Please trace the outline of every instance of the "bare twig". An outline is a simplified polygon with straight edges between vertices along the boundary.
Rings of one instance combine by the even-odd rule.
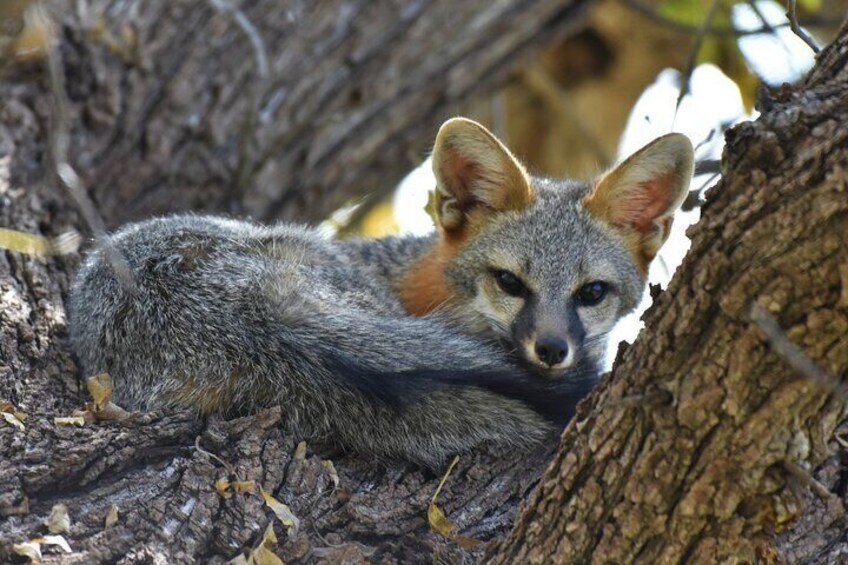
[[[694,148],[694,152],[697,153],[701,148],[706,146],[714,140],[716,135],[718,132],[718,127],[713,127],[715,128],[711,128],[707,135],[696,144]]]
[[[232,16],[241,29],[248,37],[253,48],[256,63],[257,71],[261,78],[267,78],[269,74],[269,67],[267,53],[264,42],[256,28],[242,10],[233,6],[226,0],[210,0],[211,4],[218,10]]]
[[[681,206],[681,211],[688,212],[702,205],[701,196],[706,189],[713,185],[713,182],[721,176],[720,170],[713,173],[696,189],[690,190]]]
[[[710,176],[698,188],[690,190],[681,206],[681,210],[685,212],[691,211],[701,205],[701,196],[706,188],[712,185],[715,180],[721,176],[720,165],[720,160],[708,159],[696,161],[695,165],[694,176],[709,174]]]
[[[246,193],[251,172],[250,155],[251,140],[260,114],[260,102],[266,91],[270,75],[267,51],[263,40],[257,29],[242,10],[230,4],[228,0],[209,0],[212,6],[219,11],[232,17],[236,23],[250,41],[254,54],[256,72],[259,77],[250,90],[248,110],[242,129],[242,136],[239,148],[239,155],[235,179],[236,199],[240,199]]]
[[[690,81],[696,65],[697,57],[714,19],[719,4],[719,0],[713,0],[707,12],[701,25],[695,33],[692,46],[689,51],[679,94],[676,102],[672,124],[672,128],[675,121],[681,104],[684,97],[690,93]]]
[[[750,316],[753,322],[759,326],[766,335],[773,350],[786,360],[794,369],[829,393],[835,393],[844,399],[848,399],[848,388],[835,376],[828,373],[822,369],[812,360],[796,345],[789,340],[777,322],[768,313],[764,308],[755,303],[751,308]]]
[[[696,161],[695,165],[694,174],[695,176],[705,174],[713,174],[720,173],[720,169],[721,161],[717,159],[705,159]]]
[[[677,21],[663,16],[650,7],[645,5],[639,0],[618,0],[623,4],[654,22],[674,31],[685,34],[696,34],[700,27]],[[718,27],[710,26],[706,31],[706,35],[720,37],[738,37],[770,33],[774,30],[791,26],[790,22],[771,25],[769,29],[762,27],[754,29],[738,29],[734,27]],[[839,26],[842,20],[817,17],[809,17],[800,21],[800,25],[808,27],[815,26]]]
[[[47,51],[47,62],[48,76],[52,97],[51,119],[49,137],[49,145],[56,182],[67,190],[76,204],[93,235],[95,240],[103,250],[105,258],[111,267],[116,277],[127,292],[134,293],[136,288],[135,281],[126,259],[107,238],[105,224],[89,196],[80,178],[69,162],[68,151],[70,140],[70,120],[68,108],[69,104],[66,93],[64,68],[55,31]],[[38,16],[44,19],[48,26],[55,26],[48,13],[39,5],[34,5],[35,9],[41,10]]]
[[[789,22],[790,29],[810,47],[815,53],[819,53],[821,49],[813,39],[806,32],[799,23],[796,11],[796,0],[787,0],[787,11],[786,15]]]
[[[777,32],[777,31],[772,24],[770,24],[764,13],[760,9],[757,3],[757,0],[747,0],[747,5],[760,21],[763,28],[765,28],[769,34],[773,35],[779,42],[783,50],[787,56],[791,56],[791,50],[784,39]]]
[[[681,210],[685,212],[691,211],[701,206],[701,198],[703,187],[695,189],[689,191],[684,201],[681,205]]]
[[[200,445],[200,436],[196,436],[194,446],[195,450],[200,453],[211,459],[216,461],[223,465],[229,476],[236,476],[235,467],[230,463],[213,453],[204,449]]]
[[[787,461],[783,461],[782,465],[790,475],[804,485],[810,488],[812,492],[825,501],[827,501],[837,496],[828,490],[824,485],[817,480],[806,470],[794,462]]]

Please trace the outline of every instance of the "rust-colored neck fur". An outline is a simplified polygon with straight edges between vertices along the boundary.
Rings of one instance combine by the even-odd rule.
[[[418,316],[426,315],[452,299],[453,293],[449,286],[445,272],[451,260],[460,251],[467,240],[466,229],[460,229],[453,232],[448,232],[440,229],[439,234],[433,246],[419,259],[409,267],[404,276],[400,286],[399,292],[402,303],[409,313]]]

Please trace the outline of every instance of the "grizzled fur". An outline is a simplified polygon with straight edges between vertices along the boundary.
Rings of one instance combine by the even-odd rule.
[[[130,410],[186,405],[202,412],[242,413],[281,404],[288,428],[304,438],[326,438],[353,450],[435,466],[451,455],[487,442],[515,448],[533,444],[570,418],[576,404],[594,384],[604,350],[604,337],[615,322],[638,303],[648,264],[668,234],[672,214],[685,195],[692,167],[692,144],[678,133],[662,137],[592,184],[531,178],[504,146],[478,123],[454,118],[441,128],[433,157],[437,186],[433,201],[438,233],[428,237],[396,237],[373,241],[328,241],[307,228],[289,225],[265,226],[213,217],[182,215],[129,224],[108,238],[108,249],[122,254],[136,283],[130,287],[119,282],[102,243],[90,252],[73,286],[70,303],[71,340],[86,374],[109,372],[115,382],[115,400]]]
[[[331,439],[355,450],[437,466],[448,456],[488,441],[516,447],[532,444],[553,427],[530,406],[535,403],[559,420],[569,417],[575,403],[592,386],[595,372],[586,368],[575,370],[575,379],[561,383],[536,382],[510,367],[501,350],[435,316],[417,318],[406,315],[397,299],[344,244],[330,243],[307,229],[286,225],[267,227],[213,217],[175,216],[128,225],[109,238],[125,257],[137,281],[134,293],[122,287],[99,248],[89,254],[76,280],[71,297],[71,340],[87,375],[108,371],[115,381],[115,401],[127,408],[142,409],[164,406],[192,406],[203,412],[241,413],[281,403],[290,429],[303,437]],[[521,388],[522,379],[528,385],[525,401],[511,399],[497,392]],[[416,243],[392,240],[397,253],[417,253]]]

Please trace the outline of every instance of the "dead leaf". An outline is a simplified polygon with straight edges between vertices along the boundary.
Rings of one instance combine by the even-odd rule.
[[[56,26],[50,18],[45,8],[39,3],[34,3],[27,8],[23,15],[24,27],[15,39],[13,47],[14,58],[24,61],[39,61],[44,59],[47,55],[48,50],[52,47],[56,37]]]
[[[45,256],[64,255],[77,251],[82,241],[82,237],[78,232],[72,231],[66,232],[55,238],[49,238],[39,235],[27,233],[5,228],[0,228],[0,248],[29,255],[45,257]]]
[[[69,417],[54,417],[54,425],[66,427],[68,426],[83,427],[86,423],[86,419],[81,416],[73,416]]]
[[[259,490],[261,495],[267,506],[271,508],[280,522],[287,527],[289,536],[294,537],[299,529],[300,522],[288,506],[280,502],[271,495],[260,485]]]
[[[25,427],[23,423],[15,414],[7,412],[0,412],[3,418],[8,424],[12,425],[21,431],[25,431]]]
[[[231,498],[233,494],[252,494],[256,492],[256,485],[255,481],[248,481],[234,480],[232,482],[225,478],[220,478],[215,483],[215,489],[218,493],[220,495],[226,499]]]
[[[108,529],[112,527],[117,524],[118,519],[119,515],[119,507],[115,503],[111,504],[104,521],[104,529]]]
[[[230,490],[231,482],[223,477],[215,482],[215,489],[218,493],[220,495],[226,499],[232,498],[232,493]]]
[[[50,514],[44,522],[44,524],[48,529],[51,534],[58,534],[67,533],[70,527],[70,519],[67,506],[60,503],[54,505],[51,509]]]
[[[282,560],[270,549],[263,544],[254,551],[251,557],[252,557],[251,563],[255,565],[284,565]]]
[[[251,494],[255,492],[256,486],[255,481],[242,481],[236,480],[231,483],[233,490],[236,494]]]
[[[31,562],[40,563],[42,558],[40,543],[36,543],[32,541],[14,544],[12,548],[14,553],[29,558]]]
[[[251,549],[247,552],[247,556],[243,553],[227,562],[227,565],[283,565],[283,561],[273,552],[273,547],[277,545],[278,541],[274,531],[272,522],[267,527],[260,542],[255,548]]]
[[[85,424],[92,424],[96,422],[97,418],[94,413],[93,410],[89,409],[79,410],[81,409],[75,409],[72,413],[72,417],[77,418],[83,418]],[[93,408],[93,403],[87,403],[86,406],[90,404]]]
[[[17,409],[14,404],[8,401],[0,401],[0,413],[5,421],[22,431],[26,430],[24,424],[27,418],[27,414]]]
[[[37,537],[25,542],[13,545],[13,551],[17,554],[29,558],[31,562],[40,563],[42,559],[41,545],[53,545],[57,546],[66,553],[72,553],[72,550],[63,536],[59,535],[44,535],[46,536]]]
[[[116,421],[120,422],[129,419],[132,414],[121,407],[110,401],[107,401],[103,406],[94,413],[97,420],[108,421]]]
[[[283,565],[283,561],[276,555],[272,548],[277,545],[278,541],[273,528],[273,523],[270,522],[263,535],[261,543],[252,553],[250,557],[251,561],[254,565]]]
[[[459,460],[459,456],[456,456],[451,463],[439,484],[433,496],[429,505],[427,515],[430,528],[433,532],[447,539],[454,541],[464,549],[468,549],[482,543],[478,540],[457,533],[459,527],[447,518],[443,511],[436,504],[436,500],[443,486],[455,467]]]
[[[86,379],[86,387],[94,402],[86,403],[84,411],[76,411],[74,415],[84,417],[86,422],[97,421],[116,421],[120,422],[125,421],[131,418],[133,414],[124,409],[111,401],[111,397],[113,393],[113,385],[111,377],[108,373],[101,373]]]
[[[110,399],[113,391],[113,387],[111,377],[108,373],[101,373],[86,379],[86,383],[87,389],[94,401],[95,412],[102,410]]]
[[[42,545],[54,545],[59,547],[66,553],[72,553],[72,550],[70,546],[63,536],[59,535],[47,535],[40,537],[31,541],[40,543]]]
[[[297,446],[294,453],[294,459],[299,460],[304,460],[306,456],[307,444],[305,441],[301,441]]]
[[[428,508],[428,522],[432,531],[446,538],[451,539],[455,534],[458,527],[447,518],[443,512],[435,503],[431,502]]]
[[[327,471],[334,486],[334,489],[338,488],[340,480],[336,469],[332,460],[323,460],[321,463],[322,467]]]

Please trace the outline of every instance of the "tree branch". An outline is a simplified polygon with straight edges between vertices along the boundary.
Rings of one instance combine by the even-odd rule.
[[[808,33],[805,32],[799,23],[796,11],[796,0],[786,0],[787,4],[787,11],[786,15],[789,21],[790,29],[812,49],[814,53],[819,53],[821,49]]]

